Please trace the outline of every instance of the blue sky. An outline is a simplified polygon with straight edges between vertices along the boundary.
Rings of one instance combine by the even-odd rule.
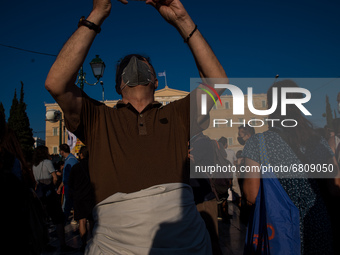
[[[282,78],[296,77],[309,78],[335,78],[340,76],[340,18],[339,14],[340,2],[336,0],[314,1],[270,0],[227,0],[183,0],[182,2],[202,33],[209,43],[230,77],[259,78],[274,78],[277,73]],[[174,28],[163,20],[156,10],[142,2],[131,2],[127,5],[123,5],[114,0],[111,14],[102,27],[102,31],[97,37],[83,66],[89,82],[95,82],[89,63],[98,53],[107,65],[103,79],[105,90],[105,99],[110,100],[119,98],[114,89],[115,66],[118,59],[129,53],[141,53],[150,56],[157,73],[166,69],[168,85],[172,88],[190,91],[190,77],[198,77],[198,73],[190,51]],[[80,17],[88,15],[92,8],[92,0],[64,0],[52,1],[35,0],[29,1],[20,0],[16,1],[3,1],[0,11],[0,44],[51,54],[57,54],[65,42],[75,30]],[[25,99],[27,111],[35,135],[44,138],[45,122],[45,111],[44,102],[53,103],[53,99],[44,88],[44,81],[55,58],[21,51],[0,46],[0,58],[1,86],[0,101],[4,104],[7,118],[15,89],[20,90],[20,81],[24,81]],[[321,127],[325,122],[321,115],[325,110],[325,95],[329,94],[332,108],[336,108],[336,96],[340,89],[340,79],[321,79],[314,83],[303,86],[312,92],[312,101],[309,107],[313,115],[312,120]],[[101,100],[101,89],[99,85],[92,87],[85,85],[85,92],[95,99]],[[254,87],[254,93],[266,93],[267,85]],[[160,77],[160,88],[164,88],[164,79]]]

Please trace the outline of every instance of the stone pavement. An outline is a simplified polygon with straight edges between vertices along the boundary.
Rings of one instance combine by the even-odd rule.
[[[78,229],[78,225],[76,224],[69,224],[65,226],[65,236],[66,244],[74,248],[80,248],[81,244],[81,241]],[[56,247],[59,247],[59,242],[56,234],[55,227],[51,226],[51,228],[49,228],[50,240],[49,245]],[[80,255],[84,254],[82,252],[78,251],[71,253],[60,253],[59,248],[58,248],[53,251],[45,252],[42,253],[42,255],[50,255],[69,254]]]
[[[219,234],[220,244],[222,251],[224,255],[242,255],[243,253],[244,239],[245,241],[246,226],[241,223],[240,218],[240,210],[234,203],[228,202],[228,211],[230,215],[232,215],[230,219],[222,221],[219,221]],[[65,228],[67,245],[75,248],[79,248],[81,246],[81,242],[78,229],[78,225],[74,224],[68,224]],[[55,232],[55,228],[49,228],[50,234],[50,244],[53,246],[58,247],[59,243]],[[44,252],[43,255],[56,255],[60,254],[59,249],[55,249],[57,250],[49,252]],[[72,253],[66,253],[71,254],[80,255],[84,253],[77,251]]]
[[[219,221],[219,237],[220,245],[223,255],[242,255],[244,247],[246,231],[246,226],[241,222],[240,217],[240,211],[238,207],[232,202],[228,202],[228,212],[231,216],[230,220],[223,221]]]

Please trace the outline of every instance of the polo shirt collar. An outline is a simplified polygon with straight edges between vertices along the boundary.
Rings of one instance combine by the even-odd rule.
[[[163,105],[161,103],[157,101],[154,101],[148,105],[144,108],[142,112],[143,112],[149,109],[154,108],[159,108]],[[133,105],[129,103],[125,104],[122,100],[119,100],[116,105],[116,107],[117,109],[125,107],[131,108],[135,110],[136,109],[132,106]]]

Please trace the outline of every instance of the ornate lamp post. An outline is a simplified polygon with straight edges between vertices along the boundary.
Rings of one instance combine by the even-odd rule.
[[[92,60],[90,63],[93,74],[97,80],[96,82],[92,84],[86,81],[86,74],[83,70],[83,66],[81,66],[78,77],[78,80],[76,84],[77,86],[79,83],[81,90],[84,90],[84,83],[93,86],[97,84],[98,84],[99,80],[103,75],[105,68],[105,64],[102,59],[99,58],[99,55],[96,55],[96,58],[92,59]]]

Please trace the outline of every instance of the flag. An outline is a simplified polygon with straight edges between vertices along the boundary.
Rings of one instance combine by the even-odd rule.
[[[165,77],[166,76],[166,72],[164,70],[163,72],[159,72],[158,75],[160,77]]]
[[[77,142],[77,138],[74,134],[67,130],[68,138],[67,143],[69,146],[71,151],[74,148]]]

